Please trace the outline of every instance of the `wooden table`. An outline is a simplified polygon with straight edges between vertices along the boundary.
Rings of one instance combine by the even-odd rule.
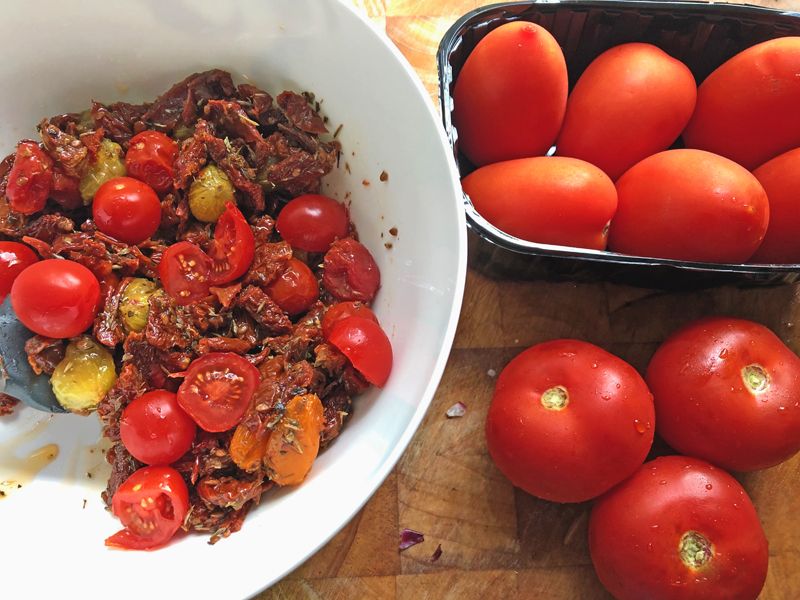
[[[497,373],[522,350],[548,339],[575,338],[596,344],[626,360],[642,373],[659,343],[681,324],[706,315],[728,315],[754,320],[771,328],[796,352],[800,352],[800,288],[745,289],[721,288],[703,292],[665,293],[605,284],[581,285],[562,283],[492,281],[470,270],[457,337],[441,384],[422,425],[395,469],[364,508],[322,550],[256,599],[386,600],[535,598],[545,600],[613,600],[597,579],[588,553],[587,534],[590,503],[563,505],[542,501],[513,487],[491,461],[482,431]],[[761,600],[797,600],[800,596],[800,455],[767,471],[737,475],[755,504],[770,543],[770,568]],[[435,52],[446,29],[463,13],[490,2],[478,0],[354,0],[392,39],[419,74],[433,102],[437,102]],[[399,531],[405,527],[424,533],[425,542],[399,553]],[[460,399],[468,405],[468,413],[460,419],[446,419],[445,410]],[[763,0],[757,4],[800,11],[800,0]],[[441,543],[441,557],[433,563],[430,558]]]

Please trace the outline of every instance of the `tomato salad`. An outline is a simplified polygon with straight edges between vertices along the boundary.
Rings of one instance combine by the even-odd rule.
[[[250,84],[234,85],[228,72],[214,70],[188,76],[150,104],[96,103],[82,113],[60,115],[39,123],[40,141],[25,140],[0,165],[0,294],[9,296],[17,317],[36,334],[24,345],[35,373],[49,373],[57,400],[74,413],[98,413],[106,437],[113,443],[106,456],[113,470],[103,497],[125,527],[105,544],[126,549],[158,548],[180,529],[210,532],[212,543],[240,529],[247,513],[270,486],[301,484],[318,453],[338,435],[351,410],[353,397],[387,380],[393,360],[390,342],[369,306],[380,285],[380,272],[370,252],[359,242],[346,206],[320,194],[320,179],[338,163],[339,143],[318,138],[328,131],[311,94],[282,93],[275,98]],[[0,415],[11,411],[15,399],[0,396]]]

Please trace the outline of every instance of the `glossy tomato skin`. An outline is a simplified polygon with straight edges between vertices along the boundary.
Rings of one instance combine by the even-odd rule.
[[[644,464],[633,475],[599,498],[592,509],[589,525],[589,546],[594,566],[603,585],[619,600],[691,600],[699,598],[706,600],[756,600],[765,582],[768,565],[768,543],[753,504],[737,481],[725,472],[701,460],[680,456],[666,456]],[[680,550],[684,535],[690,532],[700,533],[713,546],[712,557],[703,567],[703,556],[693,569],[682,562]]]
[[[174,171],[174,163],[178,155],[178,147],[175,141],[162,133],[154,131],[144,131],[131,138],[128,152],[125,157],[125,168],[129,176],[143,182],[160,194],[167,192],[173,185]]]
[[[96,225],[102,232],[129,245],[139,244],[152,236],[159,227],[161,218],[161,206],[158,196],[150,186],[136,179],[129,177],[119,177],[106,182],[98,189],[93,200],[92,209]]]
[[[242,214],[232,202],[225,202],[226,209],[219,219],[214,234],[214,241],[208,252],[213,263],[210,277],[211,285],[221,285],[232,281],[243,275],[251,266],[255,251],[255,241],[253,232]]]
[[[655,154],[636,164],[617,181],[618,207],[609,232],[609,249],[615,252],[639,256],[718,263],[743,263],[752,256],[763,239],[769,222],[769,206],[766,193],[756,178],[746,170],[732,161],[704,151],[688,149],[676,149]]]
[[[374,259],[367,248],[359,242],[351,238],[345,238],[334,243],[324,258],[325,271],[323,277],[323,283],[328,291],[337,299],[341,301],[358,301],[367,302],[372,300],[380,285],[380,272]]]
[[[800,146],[800,112],[796,109],[800,93],[800,36],[777,38],[754,46],[736,55],[710,74],[699,87],[695,111],[682,136],[687,147],[705,150],[727,157],[749,170],[753,170],[774,157]]]
[[[159,266],[159,273],[165,292],[180,305],[187,305],[206,297],[210,292],[210,278],[213,265],[211,260],[205,252],[197,245],[186,241],[182,241],[169,246],[162,256]]]
[[[612,181],[599,168],[578,159],[559,157],[536,157],[503,162],[484,167],[473,172],[462,181],[462,186],[480,215],[499,229],[518,238],[533,242],[602,250],[606,248],[608,225],[617,210],[617,192]]]
[[[769,161],[752,172],[763,187],[769,200],[770,219],[766,234],[763,240],[748,262],[768,264],[800,263],[800,238],[797,234],[800,229],[800,148],[796,148]]]
[[[120,419],[120,435],[124,445],[134,458],[148,465],[167,465],[181,458],[192,446],[196,432],[196,423],[178,404],[176,394],[163,390],[158,390],[143,394],[128,404],[125,408]]]
[[[539,25],[526,22],[515,22],[502,25],[489,33],[478,43],[465,62],[458,76],[453,93],[454,104],[453,122],[458,131],[459,147],[472,163],[479,167],[497,162],[546,154],[555,141],[563,120],[567,102],[568,86],[566,63],[560,47],[551,34]]]
[[[307,311],[319,297],[319,286],[315,276],[308,266],[298,259],[290,258],[285,264],[279,275],[269,284],[264,289],[268,296],[285,312],[290,316],[295,316]]]
[[[2,302],[9,293],[16,278],[25,268],[39,261],[38,257],[30,247],[22,243],[9,241],[0,241],[0,302]]]
[[[629,43],[609,49],[594,60],[580,77],[569,97],[563,124],[556,143],[556,155],[581,159],[597,166],[614,181],[635,164],[650,155],[666,150],[680,135],[691,117],[697,97],[697,87],[691,71],[682,63],[651,44]]]
[[[351,316],[343,319],[336,324],[331,333],[329,339],[330,343],[337,347],[352,363],[353,367],[371,383],[379,387],[383,386],[389,377],[393,362],[392,347],[387,335],[377,323],[367,318],[360,316]]]
[[[722,468],[737,471],[752,471],[764,469],[785,461],[800,450],[800,359],[766,327],[747,320],[724,317],[710,317],[691,322],[671,334],[657,350],[648,367],[646,379],[655,398],[657,432],[678,452],[705,460]]]
[[[328,340],[333,329],[339,321],[350,316],[360,316],[371,320],[378,324],[379,322],[376,315],[364,304],[360,302],[343,302],[330,307],[326,312],[322,322],[322,335],[324,340]]]
[[[524,351],[509,363],[499,376],[486,420],[485,433],[489,451],[496,465],[514,485],[535,496],[557,502],[580,502],[597,497],[633,473],[643,462],[652,444],[656,422],[652,398],[643,379],[630,365],[594,345],[581,341],[565,339],[541,343]]]
[[[6,193],[11,209],[16,212],[23,214],[32,214],[44,208],[50,191],[53,173],[53,162],[49,155],[42,149],[38,143],[31,141],[24,141],[19,144],[13,165],[9,173]]]
[[[282,209],[276,220],[276,229],[286,241],[295,247],[312,252],[327,252],[333,242],[337,239],[344,239],[347,235],[350,228],[346,208],[333,199],[328,197],[316,194],[308,194],[293,199]]]
[[[51,259],[34,263],[19,274],[13,284],[10,295],[12,306],[17,317],[29,329],[41,335],[54,338],[67,338],[77,336],[92,325],[101,303],[100,286],[94,274],[85,267],[73,261],[58,259]]]

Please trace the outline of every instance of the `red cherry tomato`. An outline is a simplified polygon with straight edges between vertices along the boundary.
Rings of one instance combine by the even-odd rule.
[[[800,397],[800,359],[773,333],[762,325],[741,319],[712,317],[694,321],[680,328],[668,337],[653,356],[647,370],[646,379],[655,399],[657,432],[678,452],[705,460],[725,469],[740,471],[761,470],[781,463],[800,451],[800,408],[796,405]]]
[[[11,209],[16,212],[24,214],[32,214],[44,208],[50,191],[53,173],[52,168],[53,162],[49,155],[37,143],[30,140],[19,143],[13,166],[10,170],[6,189],[6,193]]]
[[[176,142],[164,134],[156,131],[144,131],[134,136],[130,141],[129,149],[125,157],[125,165],[128,175],[145,183],[158,193],[163,194],[172,187],[174,175],[174,163],[179,154]]]
[[[214,242],[209,250],[210,257],[213,262],[210,280],[212,285],[220,285],[235,280],[246,272],[252,263],[255,251],[255,242],[253,232],[242,214],[232,202],[225,202],[226,211],[222,214],[217,223],[214,234]]]
[[[281,210],[276,222],[276,229],[287,242],[298,248],[313,252],[326,252],[336,239],[343,239],[347,236],[349,227],[346,209],[332,198],[315,194],[308,194],[293,199]]]
[[[355,368],[371,383],[379,387],[383,386],[388,378],[392,368],[393,356],[391,344],[387,335],[376,322],[361,316],[352,316],[345,318],[338,322],[331,332],[329,341],[341,351],[350,361]]]
[[[697,459],[680,456],[666,456],[644,464],[629,478],[599,498],[592,509],[589,524],[589,546],[593,563],[601,582],[617,600],[687,600],[698,598],[706,600],[756,600],[765,582],[768,565],[768,543],[753,504],[737,481],[725,472]]]
[[[187,305],[197,301],[209,295],[210,284],[209,280],[212,267],[212,261],[200,247],[190,242],[183,241],[172,245],[163,253],[159,266],[159,273],[165,292],[180,305]]]
[[[161,390],[146,393],[130,402],[124,410],[120,419],[120,434],[123,444],[134,458],[149,465],[167,465],[179,459],[191,448],[196,432],[196,423],[178,404],[176,394]]]
[[[29,246],[18,242],[12,242],[0,241],[0,302],[2,302],[11,291],[12,285],[19,274],[27,267],[39,261],[37,256]]]
[[[54,338],[67,338],[77,336],[92,325],[101,303],[100,286],[94,274],[82,265],[72,261],[60,259],[50,259],[32,264],[19,274],[13,284],[10,295],[12,306],[16,315],[25,326],[37,334]]]
[[[130,550],[154,549],[166,543],[180,528],[189,510],[189,497],[187,485],[175,469],[165,466],[149,466],[134,472],[117,490],[112,499],[113,514],[118,517],[125,528],[105,540],[105,545]]]
[[[343,319],[352,316],[358,316],[366,318],[379,323],[376,315],[367,306],[360,302],[343,302],[330,307],[326,312],[322,322],[322,334],[324,339],[328,340],[336,324]]]
[[[323,283],[328,291],[336,298],[341,301],[359,301],[366,302],[372,300],[380,285],[380,272],[372,256],[367,248],[352,238],[345,238],[335,242],[325,256],[324,260],[325,270],[323,278]]]
[[[246,411],[252,396],[260,381],[259,371],[246,358],[232,353],[210,353],[192,362],[178,391],[177,398],[179,404],[203,430],[210,432],[221,432],[232,428],[240,422]]]
[[[598,496],[631,475],[644,461],[653,441],[655,418],[652,398],[642,377],[627,363],[592,344],[568,339],[541,343],[521,353],[508,364],[499,376],[487,417],[485,431],[489,451],[495,463],[514,485],[540,498],[558,502],[581,502]]]
[[[118,240],[130,245],[138,244],[150,238],[159,227],[161,218],[161,206],[157,195],[148,185],[130,177],[119,177],[106,182],[98,190],[94,198],[92,210],[96,225],[100,231]]]
[[[279,307],[290,316],[294,316],[304,312],[319,298],[319,288],[316,278],[308,266],[298,259],[290,258],[285,264],[281,272],[264,290]]]

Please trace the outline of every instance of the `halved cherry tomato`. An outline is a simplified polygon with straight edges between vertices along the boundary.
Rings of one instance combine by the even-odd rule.
[[[264,289],[267,294],[283,311],[292,316],[305,312],[319,298],[319,288],[316,278],[308,266],[298,259],[290,258],[285,264],[280,274],[268,285]]]
[[[220,285],[235,280],[246,272],[252,263],[255,251],[255,242],[253,232],[242,214],[232,202],[225,202],[226,210],[218,220],[214,234],[214,242],[208,252],[213,263],[210,280],[212,285]]]
[[[177,393],[177,400],[179,404],[203,430],[210,432],[221,432],[230,429],[239,423],[245,414],[251,398],[260,381],[259,371],[246,358],[232,353],[210,353],[192,362]]]
[[[125,408],[120,419],[120,434],[123,444],[134,458],[149,465],[167,465],[177,460],[191,448],[196,432],[196,423],[178,404],[176,394],[163,390],[158,390],[146,393],[130,402]]]
[[[190,242],[183,241],[172,245],[164,252],[159,265],[159,275],[166,293],[180,305],[187,305],[197,301],[209,295],[210,284],[209,280],[212,266],[212,261],[200,247]]]
[[[53,162],[50,156],[42,149],[38,143],[31,141],[23,141],[18,146],[13,166],[9,174],[6,193],[11,209],[16,212],[24,214],[32,214],[44,208],[47,199],[49,194],[52,181],[52,170]]]
[[[30,265],[39,261],[39,259],[30,247],[24,244],[17,242],[0,241],[0,301],[1,303],[10,292],[13,284],[19,274]]]
[[[167,542],[181,526],[189,510],[189,497],[187,485],[175,469],[165,466],[151,466],[136,471],[118,488],[112,499],[113,514],[118,517],[125,528],[105,540],[105,545],[130,550],[141,550],[157,548]]]
[[[350,300],[371,301],[380,285],[380,272],[372,256],[367,248],[352,238],[345,238],[335,242],[324,258],[325,270],[323,281],[324,285],[333,296],[342,301]]]
[[[386,334],[377,323],[367,318],[359,316],[352,316],[343,319],[337,323],[330,335],[329,341],[341,351],[351,362],[356,369],[371,383],[381,388],[388,378],[392,367],[393,357],[391,344]]]
[[[308,194],[293,199],[282,209],[276,221],[276,229],[287,242],[298,248],[313,252],[326,252],[336,239],[344,239],[348,233],[348,216],[345,208],[332,198],[316,194]]]
[[[286,406],[284,415],[270,436],[266,451],[266,465],[271,470],[270,479],[281,485],[298,485],[304,480],[318,454],[320,442],[320,433],[324,429],[323,406],[315,393],[295,396]]]
[[[360,316],[371,320],[378,324],[379,322],[375,314],[364,304],[360,302],[343,302],[330,307],[326,312],[322,322],[322,331],[323,339],[328,340],[336,324],[343,319],[352,316]]]
[[[145,183],[157,192],[162,194],[172,188],[174,175],[174,163],[178,155],[178,148],[176,143],[163,133],[152,131],[144,131],[134,136],[130,141],[130,146],[125,158],[125,167],[128,175]]]
[[[95,222],[100,231],[118,240],[130,245],[138,244],[150,238],[159,227],[161,218],[161,205],[158,197],[152,188],[138,180],[130,177],[119,177],[108,181],[100,186],[94,197],[92,210]]]

